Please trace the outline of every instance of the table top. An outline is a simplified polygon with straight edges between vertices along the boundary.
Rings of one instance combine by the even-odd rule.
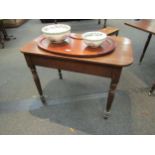
[[[135,28],[149,33],[155,34],[155,20],[148,19],[145,19],[137,21],[126,22],[125,24],[127,25]]]
[[[31,55],[36,56],[41,56],[51,58],[56,58],[64,60],[74,61],[78,61],[86,63],[93,63],[103,65],[122,66],[120,67],[127,66],[133,63],[133,54],[131,40],[125,37],[114,37],[116,36],[111,37],[115,42],[116,43],[116,47],[114,51],[110,54],[103,56],[91,58],[80,58],[72,57],[62,56],[48,52],[43,50],[38,47],[38,43],[42,37],[43,36],[39,36],[39,37],[28,43],[23,46],[20,50],[22,53]],[[73,49],[72,49],[73,51],[75,50]]]

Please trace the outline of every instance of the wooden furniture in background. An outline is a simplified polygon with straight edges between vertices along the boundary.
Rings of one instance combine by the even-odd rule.
[[[3,49],[4,47],[4,40],[9,40],[9,37],[6,30],[4,26],[3,19],[1,19],[0,22],[0,42],[2,46]]]
[[[3,34],[0,30],[0,43],[2,47],[3,49],[4,47],[4,41]]]
[[[43,23],[57,23],[61,22],[74,21],[88,20],[91,20],[89,19],[41,19],[39,20]]]
[[[116,42],[116,46],[117,45],[113,53],[104,56],[92,58],[78,58],[72,57],[62,56],[48,52],[45,51],[39,48],[38,47],[38,43],[42,37],[41,35],[40,37],[39,37],[23,46],[20,50],[24,55],[26,60],[27,64],[31,71],[37,88],[41,99],[44,104],[46,104],[46,100],[45,100],[41,86],[40,80],[36,70],[36,66],[40,66],[53,68],[70,71],[83,73],[88,74],[110,78],[111,80],[110,88],[108,94],[107,102],[105,110],[104,117],[105,119],[108,118],[109,114],[114,98],[117,85],[120,79],[121,74],[123,67],[130,65],[133,63],[133,59],[131,42],[128,38],[122,37],[114,37],[116,36],[110,37]],[[84,44],[75,44],[78,46],[84,46]],[[73,45],[72,51],[74,51],[76,47],[74,46]],[[67,50],[65,47],[61,49],[63,50]]]
[[[103,29],[104,28],[108,27],[107,26],[107,19],[104,19]],[[98,24],[101,24],[102,19],[98,19]]]
[[[148,33],[148,37],[145,44],[144,48],[139,61],[141,63],[143,59],[146,52],[148,46],[151,39],[152,35],[155,35],[155,21],[153,20],[148,20],[144,19],[146,20],[141,20],[130,22],[124,23],[127,25],[132,27],[143,31]],[[155,84],[153,84],[149,93],[150,96],[155,89]]]
[[[104,28],[98,31],[108,34],[106,35],[116,35],[117,36],[119,32],[119,29],[115,27],[107,27],[105,28]]]
[[[146,20],[131,21],[133,22],[126,22],[125,24],[132,27],[143,31],[148,33],[148,37],[145,44],[144,48],[139,61],[141,63],[143,59],[148,46],[152,36],[153,35],[155,34],[155,21],[153,20],[148,20],[144,19]]]
[[[0,43],[2,44],[2,48],[4,48],[4,42],[5,40],[8,41],[11,39],[16,39],[16,38],[12,36],[8,36],[5,26],[4,21],[6,20],[1,19],[0,22]]]
[[[26,22],[27,21],[29,20],[27,19],[3,19],[3,24],[5,28],[15,28],[20,26]]]
[[[105,28],[99,30],[99,31],[104,33],[108,35],[106,36],[116,35],[116,37],[119,33],[119,29],[115,27],[107,27]],[[79,34],[75,33],[71,33],[70,37],[74,38],[75,39],[83,39],[82,36],[82,34],[77,33]]]

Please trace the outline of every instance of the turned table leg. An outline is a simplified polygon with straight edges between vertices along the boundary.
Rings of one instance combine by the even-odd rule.
[[[62,74],[61,69],[58,69],[59,79],[61,79],[62,81],[63,77]]]
[[[151,95],[155,89],[155,81],[154,84],[152,86],[150,91],[149,92],[150,97]]]
[[[107,26],[107,19],[104,19],[104,23],[103,28],[106,28]]]
[[[118,71],[117,74],[112,77],[109,91],[108,93],[108,97],[106,106],[104,114],[104,119],[107,119],[109,117],[111,108],[112,106],[113,101],[115,96],[115,92],[120,78],[121,71],[121,69],[119,73]]]
[[[43,97],[43,93],[40,81],[39,77],[37,73],[36,68],[35,66],[31,66],[30,69],[32,73],[34,81],[36,85],[38,92],[40,96],[40,98],[43,104],[46,104],[46,101],[44,95]]]
[[[40,81],[37,71],[35,65],[34,66],[32,59],[31,61],[31,56],[24,54],[26,55],[24,55],[28,66],[30,69],[32,73],[35,84],[37,88],[38,92],[40,96],[40,98],[43,104],[46,105],[47,104],[44,96],[43,93]]]

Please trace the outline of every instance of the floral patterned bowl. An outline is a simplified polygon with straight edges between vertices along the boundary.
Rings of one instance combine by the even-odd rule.
[[[70,35],[71,27],[69,25],[61,24],[51,24],[53,25],[49,25],[42,28],[42,31],[45,37],[47,38],[52,42],[56,43],[60,43],[64,42],[64,41],[66,38],[67,37]]]
[[[106,34],[98,31],[94,31],[92,32],[87,32],[83,34],[82,33],[82,37],[86,45],[91,47],[96,48],[100,46],[101,46],[101,45],[106,38],[108,36]]]

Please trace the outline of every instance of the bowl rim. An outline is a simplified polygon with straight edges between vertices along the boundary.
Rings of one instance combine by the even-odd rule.
[[[101,41],[106,39],[107,38],[107,34],[99,31],[89,31],[91,32],[86,32],[82,34],[82,36],[83,40],[92,41]],[[95,32],[102,34],[104,37],[100,39],[88,39],[84,36],[86,35],[90,33],[90,34],[93,33],[97,33]]]
[[[70,31],[71,30],[71,26],[70,26],[66,24],[52,24],[42,27],[41,31],[45,34],[52,35],[56,35],[66,33]],[[65,31],[61,32],[52,32],[52,33],[45,31],[45,28],[52,26],[54,26],[55,25],[63,25],[69,28]]]

